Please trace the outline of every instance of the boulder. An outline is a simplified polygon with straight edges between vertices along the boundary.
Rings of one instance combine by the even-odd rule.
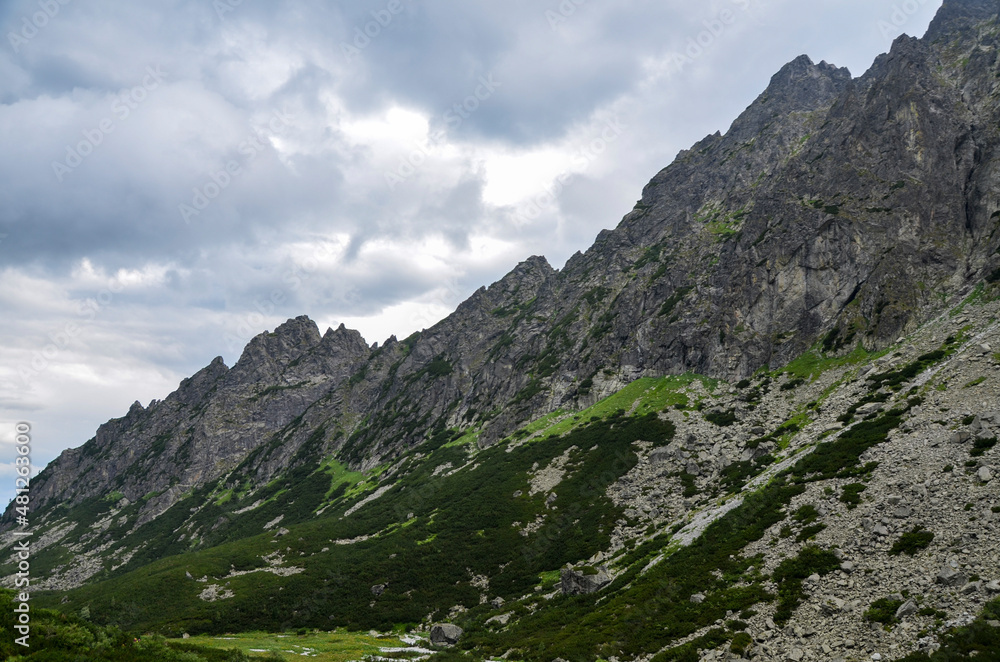
[[[441,623],[432,626],[430,634],[430,644],[437,646],[445,646],[449,647],[457,644],[463,632],[462,628],[450,623]]]
[[[969,594],[978,592],[982,586],[982,581],[974,581],[968,583],[964,585],[960,591],[963,594]]]
[[[652,450],[648,457],[649,463],[655,464],[664,462],[670,460],[673,456],[672,452],[668,447],[663,447]]]
[[[388,584],[377,584],[372,586],[370,590],[373,595],[377,597],[382,595],[386,588]]]
[[[607,572],[606,568],[600,567],[595,574],[591,574],[571,569],[562,569],[560,586],[561,590],[564,595],[573,595],[588,594],[596,592],[605,586],[611,583],[611,579]]]
[[[701,593],[697,593],[692,595],[689,599],[690,602],[696,604],[700,604],[704,602],[707,596]]]
[[[830,596],[821,603],[821,609],[824,614],[830,616],[838,614],[844,611],[847,603],[842,599],[832,596]]]
[[[952,587],[965,585],[967,578],[965,574],[950,566],[945,566],[936,576],[935,582],[942,585]]]
[[[993,478],[993,473],[989,467],[981,467],[978,471],[976,475],[979,480],[984,483],[990,482]]]
[[[914,600],[908,600],[898,608],[895,614],[895,618],[899,619],[903,617],[917,613],[919,610],[918,606]]]

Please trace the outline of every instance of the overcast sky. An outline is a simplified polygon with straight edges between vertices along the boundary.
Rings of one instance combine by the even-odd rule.
[[[12,494],[15,422],[32,424],[37,467],[90,438],[100,423],[124,414],[132,402],[163,398],[188,376],[221,354],[231,366],[251,336],[305,313],[325,328],[344,322],[373,343],[431,326],[476,289],[494,281],[531,254],[543,254],[557,268],[630,210],[646,182],[682,149],[731,123],[782,65],[803,53],[861,74],[898,34],[922,35],[941,0],[616,0],[482,1],[456,0],[151,0],[139,3],[92,0],[6,0],[0,11],[0,311],[0,497]]]

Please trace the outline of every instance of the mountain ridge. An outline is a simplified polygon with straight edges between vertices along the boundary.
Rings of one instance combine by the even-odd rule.
[[[785,65],[727,131],[706,136],[651,179],[633,210],[557,271],[542,256],[531,256],[427,330],[372,346],[344,325],[323,333],[304,315],[254,337],[231,369],[218,357],[168,396],[102,425],[83,447],[66,451],[34,480],[32,502],[45,535],[39,569],[45,589],[78,589],[69,600],[117,623],[95,587],[128,585],[140,595],[155,585],[136,578],[153,566],[183,596],[203,574],[217,588],[167,610],[179,620],[164,623],[142,606],[124,624],[217,631],[228,617],[248,627],[277,624],[267,603],[286,599],[269,592],[230,608],[225,587],[244,571],[274,574],[305,595],[331,578],[318,559],[335,553],[358,577],[340,579],[350,611],[322,602],[332,620],[361,628],[464,617],[482,644],[498,653],[517,648],[515,632],[539,651],[588,653],[543,634],[549,613],[530,593],[536,579],[565,565],[613,563],[609,599],[643,624],[633,640],[621,630],[607,655],[654,655],[650,617],[629,611],[651,588],[640,579],[662,562],[665,580],[719,600],[702,608],[682,593],[656,603],[685,625],[671,633],[672,646],[737,640],[710,630],[744,611],[752,628],[789,645],[805,638],[781,628],[803,599],[803,580],[771,548],[834,573],[833,554],[887,554],[895,515],[875,524],[889,494],[872,479],[894,480],[868,461],[907,471],[885,447],[919,460],[925,489],[937,487],[929,466],[966,457],[968,471],[940,489],[951,500],[966,489],[993,500],[992,405],[1000,402],[989,379],[1000,273],[1000,2],[947,0],[923,39],[902,36],[861,76],[802,55]],[[843,569],[839,629],[856,637],[864,591],[881,589]],[[828,513],[855,520],[838,495],[859,489],[874,499],[860,503],[877,538],[857,546]],[[690,544],[740,581],[711,584],[709,568],[674,576]],[[518,603],[510,629],[486,626],[491,599]],[[977,552],[969,573],[985,573],[993,556],[963,529],[958,537]],[[289,532],[285,559],[299,552],[303,566],[260,564]],[[978,585],[955,604],[984,609],[986,589]],[[0,547],[10,544],[12,505],[0,521]],[[953,598],[920,584],[939,611]],[[920,525],[959,530],[939,512]],[[972,410],[955,393],[968,389],[984,397]],[[389,581],[408,588],[403,594],[375,592]],[[316,607],[295,622],[321,624]],[[954,432],[966,437],[941,447],[940,436]],[[779,602],[759,619],[751,606]],[[190,553],[200,569],[182,571]],[[502,558],[504,544],[522,553]]]

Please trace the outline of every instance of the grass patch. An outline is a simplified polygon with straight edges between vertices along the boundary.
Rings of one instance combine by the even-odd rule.
[[[309,632],[302,634],[282,633],[278,634],[254,632],[216,636],[195,636],[185,640],[173,640],[176,644],[185,643],[218,650],[235,649],[253,657],[263,657],[267,655],[295,658],[303,657],[320,662],[347,662],[351,660],[359,660],[367,656],[377,656],[383,648],[400,648],[408,646],[396,636],[374,636],[369,633],[341,631],[331,632]]]

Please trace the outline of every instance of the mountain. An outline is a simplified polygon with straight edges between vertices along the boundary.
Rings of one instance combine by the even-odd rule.
[[[345,327],[323,333],[303,316],[253,339],[231,369],[218,358],[165,398],[107,423],[84,446],[64,452],[32,484],[35,587],[98,622],[178,634],[295,627],[382,629],[451,620],[465,628],[459,648],[514,659],[699,659],[696,650],[809,659],[877,654],[888,660],[995,635],[998,551],[989,541],[997,527],[996,426],[1000,426],[995,321],[1000,295],[1000,2],[947,0],[923,38],[899,37],[862,77],[802,55],[785,66],[725,134],[708,135],[654,177],[623,221],[557,270],[532,256],[429,330],[373,346]],[[13,545],[13,504],[0,521],[3,547]]]

